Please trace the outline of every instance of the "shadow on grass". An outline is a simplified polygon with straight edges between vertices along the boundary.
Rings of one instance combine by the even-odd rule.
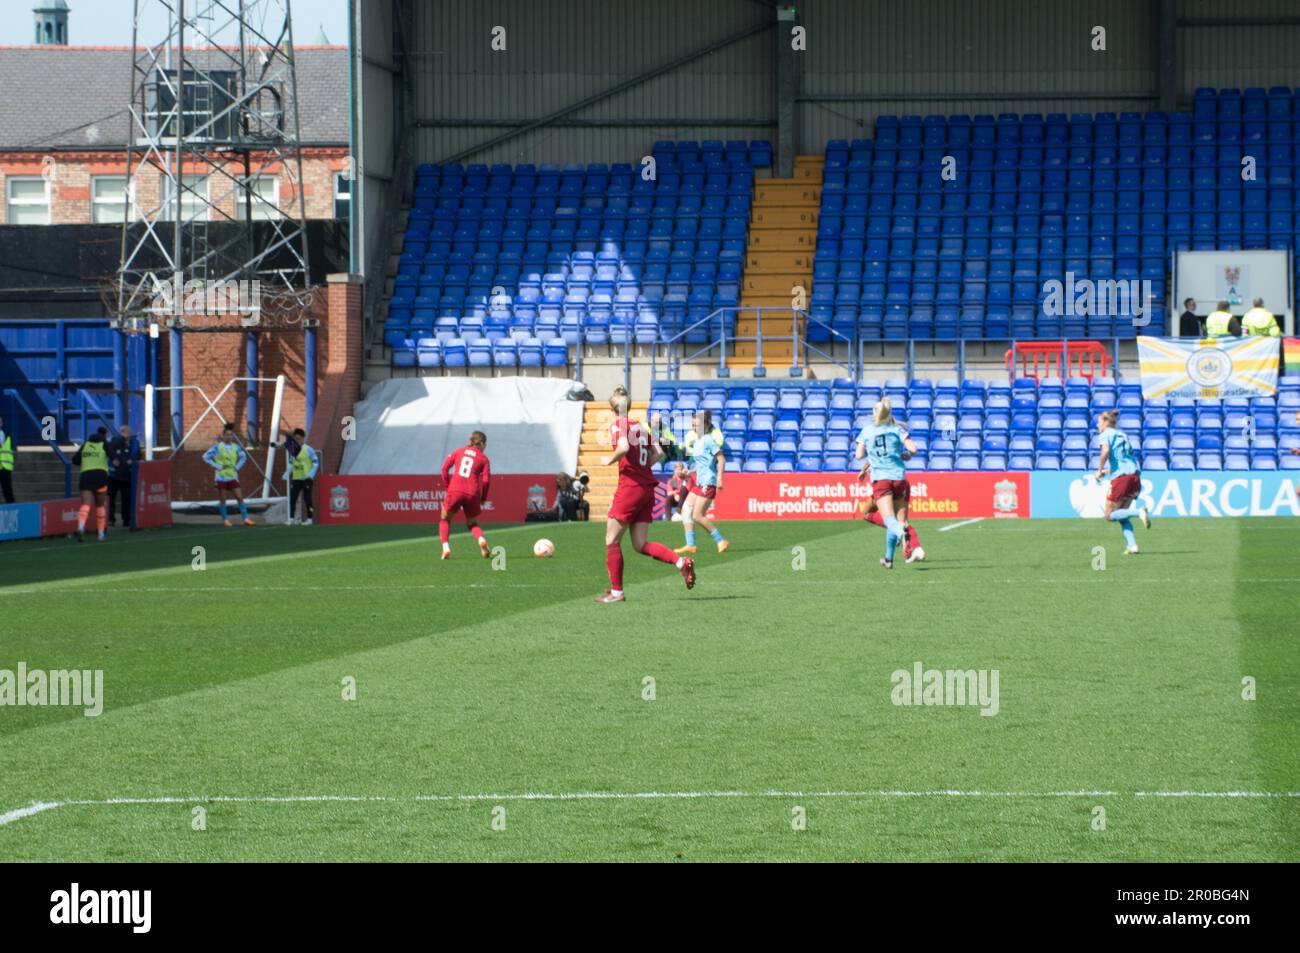
[[[6,588],[56,581],[87,582],[100,575],[168,569],[189,565],[194,558],[193,547],[204,546],[206,558],[228,560],[312,552],[359,545],[426,538],[432,546],[436,544],[436,524],[407,526],[394,525],[285,527],[281,526],[230,527],[190,524],[126,533],[111,534],[102,544],[89,536],[83,544],[66,537],[49,537],[37,540],[0,543],[0,593]]]

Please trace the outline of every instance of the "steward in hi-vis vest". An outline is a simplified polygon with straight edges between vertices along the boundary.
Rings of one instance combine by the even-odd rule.
[[[1229,305],[1227,301],[1220,301],[1215,311],[1206,317],[1205,332],[1207,338],[1211,338],[1240,335],[1240,324],[1237,318],[1228,311]]]
[[[12,487],[12,474],[14,467],[14,452],[12,439],[3,426],[3,420],[0,420],[0,491],[3,495],[3,500],[6,504],[15,502]]]
[[[1253,300],[1253,307],[1242,317],[1242,331],[1244,335],[1252,335],[1278,337],[1282,335],[1275,316],[1265,308],[1261,297]]]

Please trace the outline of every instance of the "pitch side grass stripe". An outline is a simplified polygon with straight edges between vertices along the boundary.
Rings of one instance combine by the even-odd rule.
[[[893,799],[898,798],[1039,799],[1119,797],[1146,798],[1258,799],[1300,799],[1300,792],[1240,791],[1143,791],[1125,792],[1110,790],[1026,791],[994,791],[943,789],[913,791],[883,789],[855,791],[799,791],[777,790],[746,791],[546,792],[439,794],[400,796],[378,795],[284,795],[250,796],[226,795],[186,797],[176,796],[104,798],[38,802],[0,814],[0,827],[38,814],[67,807],[153,806],[195,804],[426,803],[506,802],[670,800],[767,799]]]

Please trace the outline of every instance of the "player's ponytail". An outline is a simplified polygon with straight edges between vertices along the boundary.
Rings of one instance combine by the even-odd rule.
[[[876,425],[886,425],[893,424],[895,421],[893,416],[892,407],[888,397],[884,397],[880,401],[876,403],[873,409],[873,420]]]
[[[1107,425],[1112,427],[1117,425],[1118,417],[1118,411],[1115,409],[1102,412],[1101,417],[1106,421]]]
[[[619,416],[623,417],[627,415],[630,405],[630,399],[627,391],[624,387],[620,386],[615,388],[609,401],[610,408]]]

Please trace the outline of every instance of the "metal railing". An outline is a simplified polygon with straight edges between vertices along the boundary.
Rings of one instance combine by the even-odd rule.
[[[754,343],[753,377],[766,377],[768,365],[764,364],[764,344],[790,343],[790,363],[783,366],[792,377],[803,375],[810,353],[844,369],[849,376],[856,376],[854,340],[798,308],[773,307],[729,307],[719,308],[689,324],[672,336],[659,342],[652,352],[652,379],[658,379],[660,347],[664,352],[665,372],[671,376],[679,376],[682,366],[708,359],[716,352],[718,378],[730,377],[728,363],[728,345]],[[808,339],[807,330],[812,327],[825,328],[829,344],[838,341],[845,345],[846,357],[841,361]],[[756,317],[754,334],[728,334],[728,319],[751,313]],[[764,313],[776,312],[790,322],[790,331],[773,334],[763,334]],[[688,341],[700,328],[704,328],[704,341]],[[734,364],[736,356],[733,351],[731,358]]]
[[[918,349],[930,348],[936,357],[941,349],[951,349],[958,379],[966,379],[969,349],[997,346],[1008,348],[1013,369],[1019,343],[1061,343],[1078,340],[1103,342],[1109,353],[1111,373],[1119,377],[1121,343],[1131,338],[1092,335],[1079,339],[1060,337],[1020,337],[886,338],[882,336],[849,335],[799,309],[779,307],[728,307],[715,310],[689,324],[652,348],[651,379],[665,378],[680,378],[682,366],[716,361],[716,378],[730,377],[729,361],[736,363],[735,344],[751,342],[754,346],[753,377],[767,377],[768,365],[764,363],[764,344],[790,343],[791,363],[785,366],[791,376],[801,376],[812,358],[842,369],[848,378],[858,379],[869,361],[869,349],[879,348],[882,361],[888,348],[901,348],[906,378],[914,375]],[[765,335],[763,327],[764,312],[777,312],[792,323],[791,331]],[[729,318],[753,312],[756,322],[754,334],[728,333]],[[841,360],[834,351],[842,344],[846,356]],[[1004,364],[1005,354],[996,354],[998,365]],[[625,363],[630,360],[630,346],[625,351]]]
[[[1082,339],[1055,337],[1009,337],[919,338],[897,339],[858,337],[856,341],[858,370],[864,368],[867,362],[866,349],[879,346],[883,360],[885,347],[902,347],[904,377],[911,379],[915,372],[918,348],[929,347],[936,356],[940,347],[953,349],[954,366],[959,382],[965,380],[967,372],[968,350],[973,347],[983,348],[986,353],[991,345],[1005,351],[997,356],[997,366],[1003,366],[1009,351],[1012,372],[1010,376],[1014,377],[1019,344],[1048,343],[1064,344],[1068,342],[1089,341],[1104,342],[1109,352],[1111,373],[1118,378],[1120,374],[1120,342],[1133,340],[1127,338],[1090,336]]]
[[[100,407],[91,394],[85,390],[80,390],[72,400],[72,413],[80,417],[83,442],[90,435],[89,424],[91,414],[97,419],[112,432],[115,426],[115,418]]]
[[[55,423],[55,428],[52,436],[42,438],[65,468],[65,496],[72,496],[72,460],[62,452],[57,440],[57,422],[51,419],[51,414],[42,419],[36,415],[23,397],[14,388],[6,388],[2,394],[17,407],[32,424],[37,431],[43,434],[46,430],[49,423]]]

